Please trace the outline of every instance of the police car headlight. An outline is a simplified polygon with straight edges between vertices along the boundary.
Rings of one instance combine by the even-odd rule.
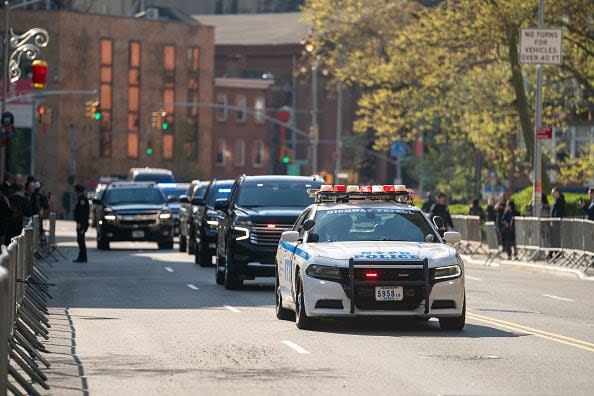
[[[309,276],[314,278],[330,280],[339,280],[341,277],[339,268],[331,266],[311,264],[307,269],[305,273]]]
[[[109,221],[115,221],[116,219],[116,215],[114,214],[108,214],[104,215],[104,220]]]
[[[439,267],[433,270],[433,280],[440,280],[451,279],[456,278],[460,276],[462,272],[460,265],[451,265],[447,266]]]

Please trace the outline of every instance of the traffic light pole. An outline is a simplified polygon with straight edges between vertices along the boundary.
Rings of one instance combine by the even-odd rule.
[[[318,86],[318,69],[321,57],[318,55],[314,63],[311,68],[312,74],[312,98],[311,121],[311,154],[312,174],[315,175],[318,170],[318,142],[319,138],[318,115],[318,94],[317,90]]]
[[[542,85],[543,73],[542,64],[537,64],[537,70],[535,114],[534,145],[534,171],[533,194],[533,215],[539,218],[542,205],[542,156],[540,140],[536,137],[536,131],[542,127]],[[544,23],[544,0],[540,0],[538,14],[538,28],[542,30]]]

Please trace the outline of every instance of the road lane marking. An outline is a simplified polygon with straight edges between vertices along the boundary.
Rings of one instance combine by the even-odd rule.
[[[554,299],[560,300],[564,301],[573,302],[575,301],[572,299],[557,296],[548,294],[543,294],[544,297],[548,297]]]
[[[198,290],[199,288],[192,284],[187,284],[188,287],[194,290]]]
[[[229,305],[223,305],[223,307],[232,312],[238,313],[242,312],[241,311]]]
[[[171,272],[169,273],[173,273],[174,271],[172,268],[168,267],[164,267],[166,271]]]
[[[536,329],[515,323],[489,317],[469,312],[467,312],[468,318],[481,322],[514,331],[532,335],[552,341],[582,349],[592,352],[594,352],[594,344],[589,342],[565,336],[558,334]]]
[[[483,279],[467,275],[465,275],[465,278],[468,279],[477,281],[481,281]]]
[[[286,345],[298,353],[303,354],[309,354],[311,353],[300,346],[290,341],[286,340],[285,340],[281,342]]]

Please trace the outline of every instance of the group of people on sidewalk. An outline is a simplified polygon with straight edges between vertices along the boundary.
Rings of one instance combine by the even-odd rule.
[[[42,217],[49,211],[49,204],[50,196],[46,195],[43,184],[33,176],[28,176],[25,181],[21,174],[12,175],[9,173],[5,173],[0,188],[0,245],[8,245],[13,237],[18,236],[21,232],[26,221],[31,217],[35,215]]]

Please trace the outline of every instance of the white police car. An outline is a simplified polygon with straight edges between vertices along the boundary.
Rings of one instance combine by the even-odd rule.
[[[435,225],[430,223],[422,211],[411,204],[412,192],[401,185],[360,186],[328,185],[309,192],[316,197],[316,202],[305,210],[297,220],[292,231],[283,232],[278,248],[276,259],[276,314],[279,319],[289,320],[296,317],[297,328],[308,329],[317,318],[326,317],[373,316],[408,316],[424,318],[437,317],[442,329],[461,330],[465,323],[465,294],[463,262],[454,248],[445,244],[460,242],[460,233],[447,231],[442,237]]]

